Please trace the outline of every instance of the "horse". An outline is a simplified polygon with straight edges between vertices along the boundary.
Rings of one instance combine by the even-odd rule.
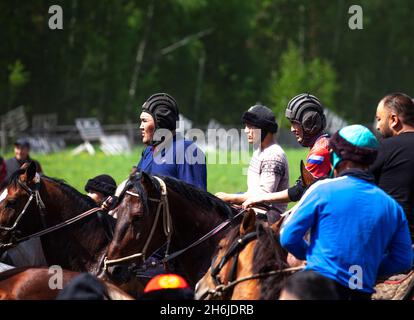
[[[292,272],[301,268],[290,268],[287,259],[288,252],[280,246],[279,235],[280,222],[271,225],[264,221],[257,219],[254,211],[250,208],[244,215],[241,225],[233,227],[219,243],[210,267],[206,273],[197,283],[195,295],[196,299],[220,299],[243,300],[273,300],[277,299],[284,281]]]
[[[45,267],[32,268],[30,267],[19,267],[0,273],[0,300],[55,300],[61,290],[76,277],[81,273],[67,270],[62,270],[62,276],[61,280],[62,287],[55,288],[50,285],[53,274],[51,275],[49,268]],[[112,300],[133,300],[133,298],[112,284],[104,281],[101,281],[106,289],[108,298]]]
[[[24,164],[21,169],[15,172],[10,178],[4,198],[0,203],[0,246],[7,248],[16,244],[23,240],[30,239],[41,231],[47,229],[51,230],[40,237],[47,265],[58,265],[65,269],[83,272],[97,273],[102,262],[103,255],[110,241],[107,230],[103,227],[110,228],[115,224],[114,219],[106,214],[100,220],[98,209],[94,201],[76,190],[62,181],[37,174],[35,165],[32,161],[30,164]],[[85,215],[81,220],[69,225],[69,219],[79,219],[78,213],[88,211],[93,214]],[[62,228],[58,230],[48,229],[59,224]]]
[[[120,285],[129,281],[131,277],[131,265],[135,270],[134,274],[139,277],[140,287],[136,288],[135,295],[140,295],[145,284],[155,272],[154,267],[164,266],[165,270],[177,272],[185,277],[190,286],[194,287],[196,283],[209,267],[210,258],[227,225],[236,221],[235,213],[229,205],[209,193],[191,185],[170,177],[153,177],[143,172],[138,172],[130,177],[118,200],[118,204],[112,213],[118,217],[113,238],[106,253],[103,272],[99,276],[105,279],[111,279],[115,284]],[[153,258],[158,255],[158,259]]]

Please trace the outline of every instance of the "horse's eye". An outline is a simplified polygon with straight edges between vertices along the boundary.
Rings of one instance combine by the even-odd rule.
[[[142,216],[142,213],[140,212],[136,213],[135,213],[131,215],[132,220],[135,221],[139,220]]]

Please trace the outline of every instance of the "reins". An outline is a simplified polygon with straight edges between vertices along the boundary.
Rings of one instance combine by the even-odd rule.
[[[93,208],[78,215],[62,222],[56,225],[46,228],[45,216],[45,212],[44,212],[46,208],[42,199],[41,198],[39,190],[40,190],[40,176],[37,172],[34,179],[35,183],[35,187],[32,190],[30,187],[18,180],[19,185],[29,194],[29,198],[24,207],[16,219],[13,225],[9,227],[0,226],[0,230],[12,233],[12,241],[8,243],[0,243],[0,250],[7,249],[16,245],[20,243],[28,240],[35,237],[39,237],[50,233],[70,225],[91,215],[103,209],[99,207]],[[40,212],[42,223],[45,229],[30,235],[26,236],[22,238],[15,238],[14,235],[15,230],[17,227],[19,222],[26,212],[33,199],[35,199],[37,207],[40,209]]]
[[[226,227],[239,216],[247,210],[242,210],[233,217],[223,222],[194,242],[182,249],[171,254],[169,254],[169,247],[170,247],[173,230],[171,215],[169,209],[167,188],[164,181],[158,177],[154,176],[159,183],[161,188],[161,199],[148,198],[148,200],[159,203],[156,212],[155,218],[149,235],[141,252],[120,258],[116,259],[110,259],[104,258],[104,271],[107,271],[108,266],[132,260],[138,258],[142,258],[145,263],[146,253],[147,249],[153,237],[159,218],[161,208],[163,208],[163,226],[164,232],[167,238],[167,248],[165,252],[164,258],[157,263],[153,263],[150,265],[154,266],[158,264],[162,264],[167,265],[172,260],[182,255],[188,251],[204,242],[217,234]],[[128,191],[124,191],[128,194],[140,198],[138,194]]]

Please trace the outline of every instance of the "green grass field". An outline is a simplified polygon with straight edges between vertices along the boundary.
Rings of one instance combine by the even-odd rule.
[[[40,162],[46,175],[62,179],[82,192],[85,184],[88,179],[97,175],[105,173],[110,175],[119,183],[127,178],[132,166],[137,164],[141,156],[142,148],[136,148],[130,155],[106,156],[100,151],[94,156],[85,153],[75,156],[71,155],[71,149],[65,151],[48,155],[32,154],[32,157]],[[229,192],[241,192],[247,189],[247,178],[246,174],[248,163],[236,164],[231,164],[231,155],[228,153],[228,164],[208,164],[208,191],[212,193],[220,191]],[[290,175],[290,185],[294,182],[300,174],[299,165],[301,159],[305,159],[306,155],[306,149],[287,149],[286,151],[289,163]],[[217,155],[213,154],[207,154],[207,157],[213,157]],[[10,157],[13,155],[9,153],[5,157]]]

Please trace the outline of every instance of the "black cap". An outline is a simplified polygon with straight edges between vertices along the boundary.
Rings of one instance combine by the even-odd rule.
[[[179,119],[179,112],[178,105],[175,99],[170,95],[166,93],[157,93],[150,96],[142,106],[142,111],[150,114],[153,118],[155,123],[156,129],[163,129],[176,130],[176,123]]]
[[[20,138],[13,144],[16,146],[18,146],[30,148],[30,143],[28,139],[24,138]]]
[[[278,129],[278,125],[276,121],[274,113],[268,107],[258,104],[249,108],[248,111],[244,112],[242,116],[242,121],[245,125],[247,123],[253,125],[258,128],[266,132],[276,133]]]
[[[88,180],[86,185],[85,186],[85,191],[89,193],[90,190],[99,192],[103,194],[105,196],[112,196],[115,194],[116,188],[117,188],[116,183],[112,177],[108,175],[104,174],[100,175]]]

